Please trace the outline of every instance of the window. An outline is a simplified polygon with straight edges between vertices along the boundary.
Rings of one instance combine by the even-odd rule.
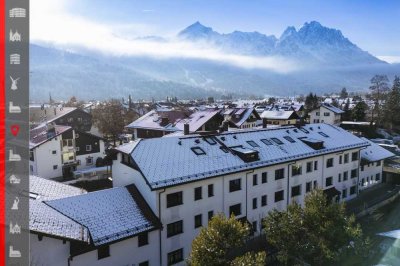
[[[357,161],[358,159],[358,152],[353,152],[352,155],[352,161]]]
[[[333,183],[333,178],[332,177],[328,177],[326,178],[326,182],[325,186],[327,187],[332,185]]]
[[[312,182],[310,181],[311,182],[307,182],[306,185],[306,193],[310,192],[312,188]]]
[[[375,180],[378,181],[380,180],[380,173],[377,173],[376,176]]]
[[[58,151],[54,150],[53,149],[52,154],[57,154],[57,152]]]
[[[318,161],[314,161],[314,171],[318,170]]]
[[[327,158],[326,167],[328,168],[333,167],[333,158],[329,158],[328,160]]]
[[[202,199],[202,187],[196,187],[194,190],[194,200],[196,201]]]
[[[350,186],[350,192],[349,193],[350,195],[354,195],[356,192],[356,186],[352,186],[351,188]]]
[[[148,240],[148,233],[146,232],[142,233],[141,232],[138,236],[138,246],[140,247],[148,244],[149,243]]]
[[[167,258],[168,256],[168,265],[172,265],[177,263],[183,261],[183,248],[176,250],[169,253],[168,252]]]
[[[291,143],[295,143],[296,141],[292,138],[289,136],[284,136],[285,139]]]
[[[173,223],[167,224],[167,237],[170,237],[183,233],[183,221],[181,220]]]
[[[345,164],[349,162],[349,154],[345,154],[344,157],[344,162]]]
[[[341,173],[339,173],[338,176],[338,181],[340,184],[341,180]]]
[[[302,167],[297,165],[292,165],[292,177],[294,176],[301,175],[302,173]]]
[[[253,177],[253,186],[256,186],[258,182],[258,178],[257,174],[254,174]]]
[[[359,170],[364,171],[364,165],[361,165],[361,169]]]
[[[208,220],[211,220],[213,216],[214,212],[213,211],[209,211],[208,214]]]
[[[257,221],[253,221],[252,224],[252,230],[253,232],[257,232],[258,231],[257,228]]]
[[[348,171],[344,172],[343,173],[343,181],[347,181],[348,179]]]
[[[324,116],[330,116],[330,113],[328,112],[324,112]]]
[[[262,142],[266,145],[272,145],[272,142],[270,140],[266,139],[261,139],[261,143]]]
[[[284,200],[284,191],[283,190],[275,192],[275,202],[278,202]]]
[[[167,195],[167,208],[177,206],[183,204],[183,201],[182,192],[175,192],[177,193],[172,193]]]
[[[30,151],[30,161],[34,161],[34,155],[33,151]]]
[[[275,170],[275,180],[283,179],[284,177],[284,168],[279,169]]]
[[[357,169],[353,169],[352,171],[351,169],[351,178],[356,178],[357,176]]]
[[[320,112],[316,112],[316,116],[320,116]]]
[[[301,185],[297,185],[299,186],[295,186],[291,188],[291,197],[295,197],[301,195]]]
[[[206,154],[204,150],[202,148],[198,147],[192,147],[191,150],[197,155],[204,155]]]
[[[276,144],[280,145],[284,144],[282,141],[277,138],[272,138],[270,139],[276,143]]]
[[[316,188],[318,187],[318,184],[316,180],[312,182],[315,184],[313,184],[315,189]]]
[[[98,253],[98,260],[105,258],[110,256],[110,252],[109,247],[110,246],[107,245],[99,247],[97,251]]]
[[[217,142],[215,141],[216,140],[210,137],[205,137],[204,139],[208,144],[213,145],[217,144]]]
[[[145,262],[141,262],[137,265],[140,266],[149,266],[149,261],[143,261]]]
[[[307,162],[306,167],[306,171],[307,173],[312,172],[312,162]]]
[[[267,183],[267,172],[263,172],[262,175],[262,183]]]
[[[341,154],[339,157],[339,164],[343,164],[342,163],[343,156]]]
[[[257,208],[257,198],[253,198],[252,203],[252,208],[255,209]]]
[[[194,228],[197,228],[202,226],[202,214],[199,214],[195,216],[194,219]]]
[[[230,214],[234,214],[236,216],[241,215],[241,204],[239,203],[240,204],[236,204],[229,207],[229,212]]]
[[[58,167],[58,165],[53,165],[53,170],[56,170]]]
[[[256,142],[252,141],[247,141],[248,144],[253,147],[260,147]]]
[[[381,161],[377,161],[376,164],[376,166],[381,166]]]
[[[235,179],[230,181],[229,184],[229,191],[232,192],[236,191],[241,190],[241,179],[239,178],[240,179]]]
[[[92,165],[93,163],[93,157],[87,157],[86,160],[86,165]]]
[[[86,151],[92,151],[92,146],[90,145],[86,145]]]
[[[208,187],[208,197],[213,197],[214,195],[214,188],[213,184],[209,184]]]
[[[347,189],[343,189],[342,192],[342,197],[343,199],[347,197]]]
[[[80,151],[80,147],[78,146],[79,147],[75,147],[75,151],[79,152]]]
[[[267,204],[267,195],[263,195],[261,198],[261,206],[266,206]]]

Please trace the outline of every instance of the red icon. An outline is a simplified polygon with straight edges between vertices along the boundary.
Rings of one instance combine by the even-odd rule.
[[[19,132],[19,125],[11,125],[11,133],[15,136],[17,136]]]

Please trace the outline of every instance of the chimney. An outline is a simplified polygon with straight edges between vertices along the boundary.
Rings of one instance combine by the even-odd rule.
[[[267,118],[263,118],[262,121],[262,126],[263,128],[267,128]]]
[[[229,125],[228,121],[223,121],[222,125],[223,131],[228,131],[228,125]]]
[[[57,115],[57,111],[55,107],[54,110],[54,115]]]
[[[189,125],[190,124],[186,123],[184,125],[184,135],[189,135]]]

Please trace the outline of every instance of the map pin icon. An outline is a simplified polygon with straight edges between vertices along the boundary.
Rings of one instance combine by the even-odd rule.
[[[11,133],[15,136],[17,136],[19,131],[19,125],[12,125],[11,128]]]

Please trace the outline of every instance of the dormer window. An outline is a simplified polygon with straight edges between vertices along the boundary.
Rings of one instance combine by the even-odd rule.
[[[191,150],[197,155],[206,155],[205,151],[201,148],[199,147],[192,147]]]
[[[252,141],[247,141],[248,144],[253,147],[260,147],[256,142]]]

